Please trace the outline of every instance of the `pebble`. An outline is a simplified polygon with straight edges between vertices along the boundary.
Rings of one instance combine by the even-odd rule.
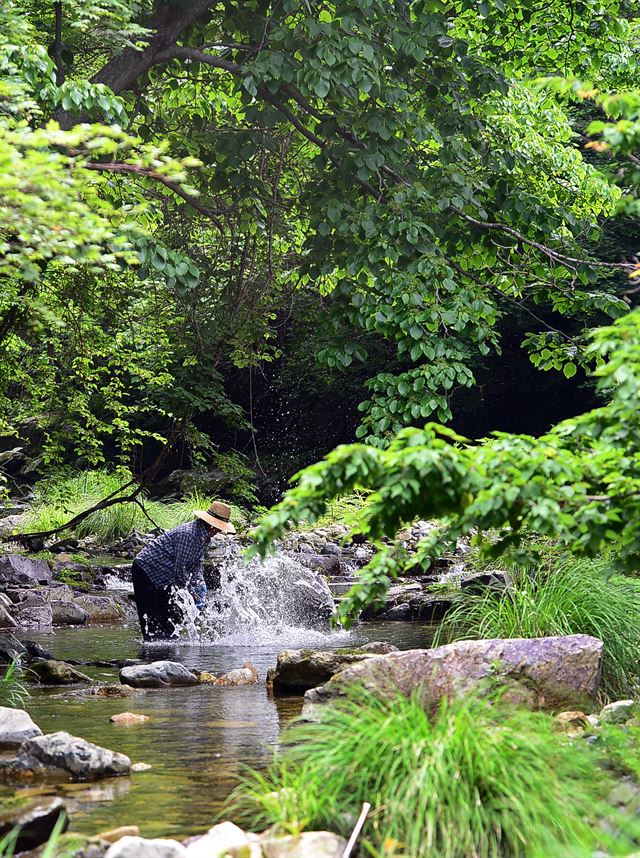
[[[144,772],[152,769],[152,765],[142,762],[138,762],[131,765],[130,771],[136,773]]]

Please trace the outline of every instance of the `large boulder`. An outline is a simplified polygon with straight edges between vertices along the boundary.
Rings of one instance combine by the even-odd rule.
[[[12,629],[18,627],[18,623],[14,618],[5,605],[0,604],[0,629]]]
[[[116,622],[123,618],[124,612],[122,606],[118,605],[113,598],[107,596],[91,595],[82,595],[74,598],[74,603],[87,613],[87,623],[107,623]]]
[[[51,629],[53,620],[51,604],[42,604],[44,605],[31,607],[27,606],[19,605],[16,618],[21,628],[42,629]]]
[[[279,652],[275,669],[269,671],[267,682],[272,685],[274,692],[298,694],[326,682],[334,675],[351,665],[372,657],[381,650],[390,652],[398,649],[390,645],[378,644],[377,652],[375,647],[350,649],[340,649],[331,651],[297,650],[286,650]]]
[[[359,684],[378,694],[400,693],[407,696],[418,690],[426,709],[433,710],[442,698],[465,694],[478,687],[504,686],[505,699],[515,703],[548,710],[593,709],[600,682],[603,647],[601,640],[585,635],[530,639],[503,639],[463,641],[432,649],[417,649],[371,658],[349,667],[337,674],[326,684],[305,694],[304,718],[318,717],[317,705],[344,694],[349,685]]]
[[[11,832],[17,832],[17,838],[14,847],[17,852],[21,852],[35,849],[42,844],[48,841],[53,830],[62,815],[65,814],[65,819],[62,825],[63,832],[68,826],[68,819],[64,802],[58,797],[46,799],[39,797],[13,808],[9,801],[0,812],[0,840]]]
[[[44,584],[51,581],[52,575],[48,563],[42,559],[34,559],[14,554],[0,555],[0,583],[7,584],[23,584],[32,582]]]
[[[105,858],[186,858],[187,852],[184,846],[179,841],[163,839],[147,839],[140,837],[124,836],[111,845],[106,853]]]
[[[30,664],[28,669],[32,676],[35,675],[42,684],[49,685],[64,685],[73,684],[81,682],[92,682],[90,677],[77,670],[71,665],[66,662],[53,659],[44,659],[46,660],[35,661]]]
[[[0,763],[0,776],[11,778],[36,776],[67,779],[75,781],[90,781],[129,774],[131,765],[130,760],[126,755],[106,749],[66,732],[61,731],[30,739],[22,743],[16,757],[12,760]]]
[[[150,688],[155,688],[173,686],[189,686],[198,684],[197,674],[180,663],[168,661],[159,661],[151,663],[122,668],[119,675],[122,683],[133,687]]]
[[[0,748],[6,748],[19,747],[23,741],[42,735],[42,731],[33,721],[27,712],[21,709],[6,707],[0,707]]]
[[[53,625],[57,626],[68,625],[82,625],[88,620],[88,613],[83,608],[71,601],[61,600],[51,602],[52,617]]]

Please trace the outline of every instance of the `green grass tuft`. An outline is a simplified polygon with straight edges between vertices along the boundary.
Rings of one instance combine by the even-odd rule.
[[[15,708],[23,708],[30,695],[26,685],[22,682],[20,670],[17,661],[13,661],[4,667],[4,672],[0,679],[0,706]]]
[[[117,491],[132,478],[126,470],[115,472],[104,469],[67,474],[41,482],[37,487],[35,500],[26,514],[21,525],[27,532],[47,531],[63,525],[74,516],[90,507],[109,495]],[[168,502],[152,501],[141,494],[139,498],[145,509],[135,503],[117,504],[93,513],[81,522],[72,531],[61,533],[62,537],[71,533],[79,537],[94,536],[105,544],[129,535],[134,531],[149,532],[156,527],[167,530],[193,519],[193,509],[206,509],[214,499],[195,494],[188,496],[179,501]],[[244,514],[236,507],[232,507],[232,517],[236,525],[244,520]]]
[[[603,843],[597,820],[611,813],[604,803],[610,781],[597,766],[595,752],[585,743],[571,744],[554,730],[552,719],[544,714],[515,709],[474,697],[442,703],[435,716],[424,711],[417,697],[382,699],[356,688],[346,700],[324,709],[322,723],[297,723],[284,734],[284,749],[266,773],[248,772],[231,797],[229,810],[238,821],[259,828],[273,825],[285,832],[326,828],[348,836],[363,802],[371,802],[373,807],[362,836],[370,855],[457,858],[565,858],[590,855]],[[628,854],[619,831],[606,846],[614,854]]]
[[[640,589],[637,582],[620,576],[608,577],[606,561],[572,560],[535,574],[523,570],[515,571],[513,588],[499,593],[489,591],[478,594],[469,594],[447,614],[434,639],[434,645],[460,639],[529,638],[558,635],[589,634],[601,639],[604,645],[603,680],[602,688],[605,695],[617,698],[637,693],[640,680]]]

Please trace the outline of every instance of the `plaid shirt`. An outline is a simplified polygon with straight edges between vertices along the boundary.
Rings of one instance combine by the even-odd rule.
[[[204,524],[199,518],[164,533],[157,537],[136,556],[135,561],[144,571],[153,585],[158,588],[173,585],[181,588],[194,586],[203,581],[202,558],[209,542],[209,538]]]

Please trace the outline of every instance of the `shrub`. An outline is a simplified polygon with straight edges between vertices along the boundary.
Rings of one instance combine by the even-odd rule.
[[[606,810],[602,799],[608,788],[607,776],[595,766],[595,752],[585,743],[571,744],[554,730],[552,718],[543,714],[507,708],[498,702],[471,697],[443,703],[432,717],[424,710],[417,697],[381,699],[362,689],[355,689],[346,700],[324,709],[321,723],[297,723],[284,734],[284,750],[266,773],[247,772],[232,795],[229,808],[239,821],[259,826],[276,825],[280,830],[295,831],[305,828],[329,828],[348,836],[364,800],[374,805],[363,834],[371,855],[452,858],[519,858],[590,855],[601,839],[595,818]],[[615,855],[622,846],[607,844]]]
[[[22,526],[26,531],[33,532],[49,530],[65,524],[69,519],[122,488],[131,478],[130,473],[122,469],[116,472],[104,469],[65,474],[41,483],[37,487],[35,500],[26,514]],[[147,532],[157,527],[166,530],[193,519],[193,509],[207,508],[213,500],[195,493],[179,501],[165,502],[148,500],[143,493],[138,497],[145,508],[133,502],[117,504],[95,512],[79,523],[72,531],[79,537],[93,535],[105,543],[128,535],[134,531]],[[243,515],[238,508],[232,507],[232,516],[236,522],[242,520]]]
[[[635,581],[619,576],[607,577],[607,565],[604,561],[572,560],[543,571],[536,575],[522,569],[514,571],[512,588],[498,593],[490,591],[466,596],[447,614],[434,639],[434,645],[459,639],[525,638],[582,633],[592,635],[604,642],[603,680],[602,687],[604,695],[615,697],[628,696],[637,691],[640,680],[640,589]]]

